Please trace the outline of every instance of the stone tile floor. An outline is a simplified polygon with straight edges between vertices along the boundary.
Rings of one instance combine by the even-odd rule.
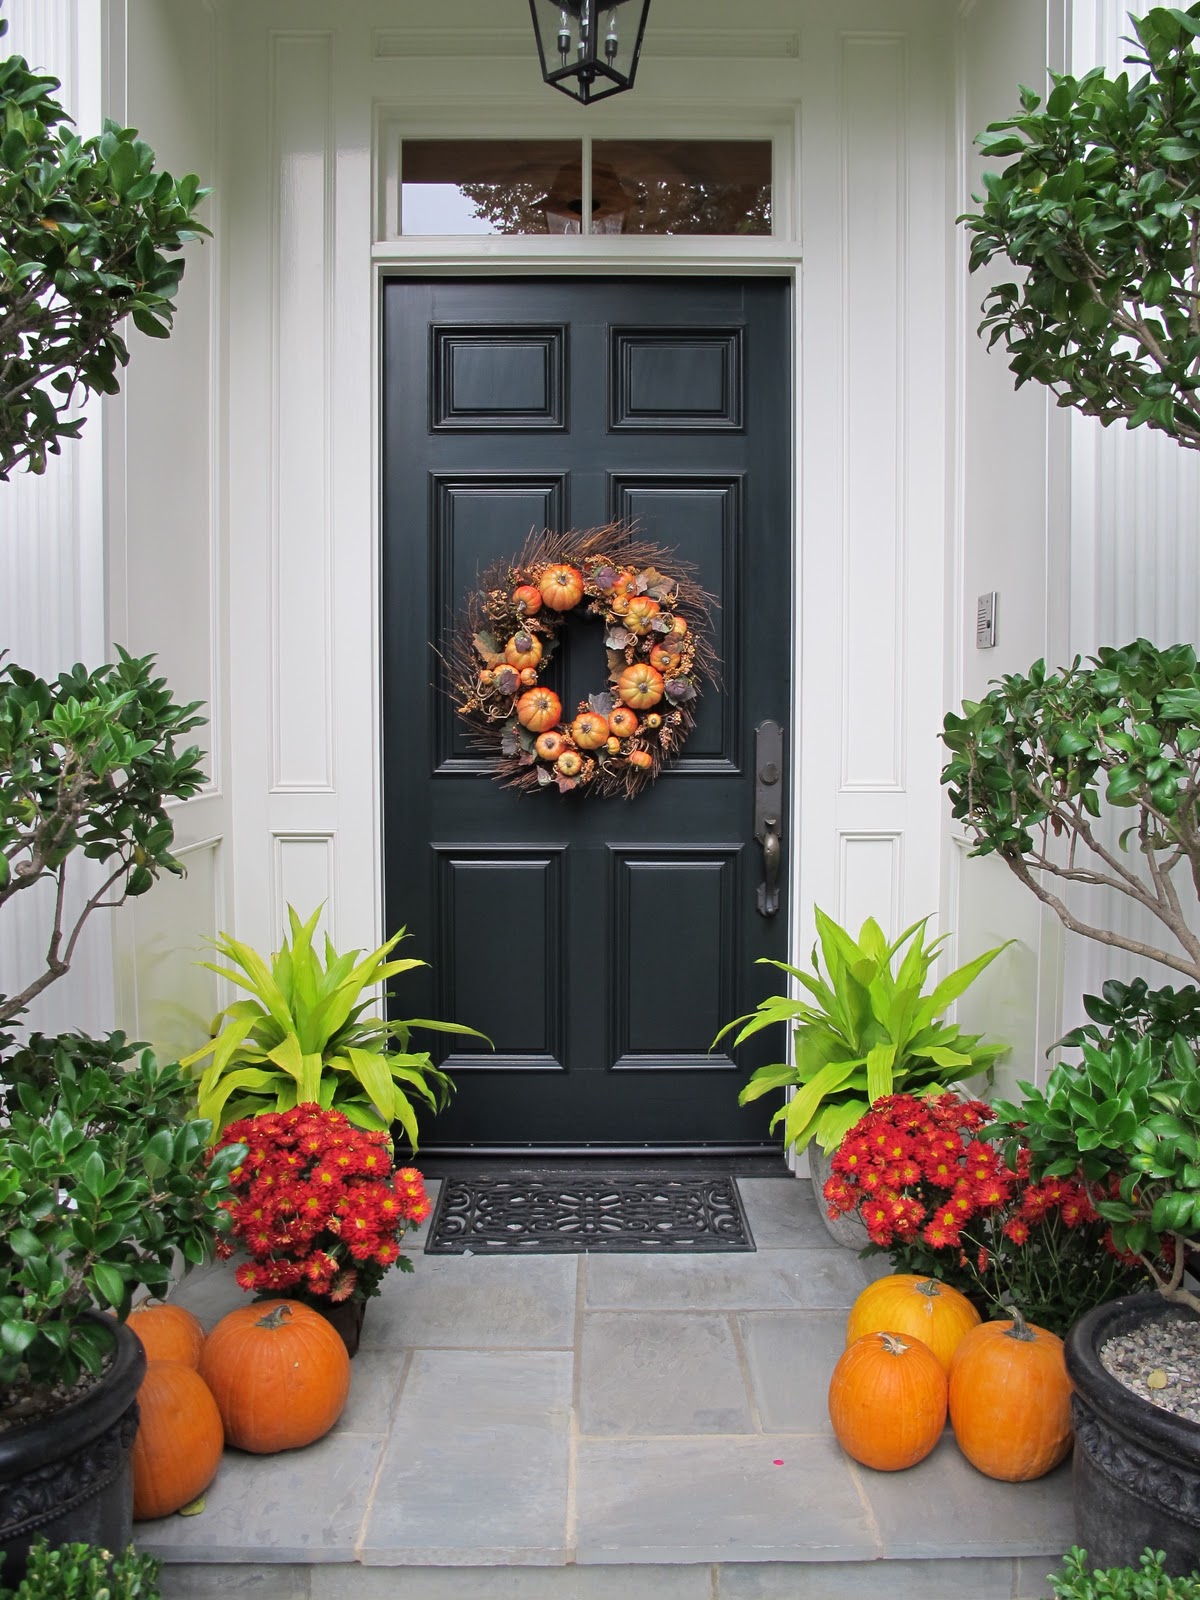
[[[831,1247],[806,1181],[741,1178],[756,1254],[466,1257],[416,1255],[416,1275],[392,1274],[368,1312],[348,1406],[335,1430],[307,1450],[263,1458],[228,1450],[202,1514],[138,1525],[138,1545],[163,1557],[166,1600],[252,1595],[258,1600],[476,1600],[838,1600],[883,1574],[891,1600],[1042,1600],[1046,1574],[1072,1541],[1069,1468],[1031,1485],[1002,1485],[977,1474],[947,1436],[927,1460],[905,1474],[879,1474],[848,1461],[832,1437],[824,1403],[829,1373],[842,1344],[845,1310],[869,1274],[852,1253]],[[177,1295],[208,1324],[244,1300],[225,1267],[194,1273]]]

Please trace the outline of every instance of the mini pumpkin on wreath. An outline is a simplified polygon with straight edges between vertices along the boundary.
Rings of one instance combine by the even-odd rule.
[[[492,567],[466,603],[466,628],[454,630],[449,662],[456,711],[471,726],[475,744],[497,755],[497,776],[507,786],[530,790],[552,787],[631,797],[653,781],[665,761],[677,753],[691,731],[701,680],[716,681],[715,659],[707,631],[713,599],[696,583],[690,567],[659,547],[634,540],[628,528],[615,523],[583,533],[544,533],[532,536],[519,556]],[[591,695],[572,713],[541,679],[573,614],[603,624],[609,687]]]

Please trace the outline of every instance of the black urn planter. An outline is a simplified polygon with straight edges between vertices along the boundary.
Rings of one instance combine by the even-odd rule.
[[[1103,1367],[1098,1352],[1107,1341],[1146,1322],[1169,1317],[1197,1320],[1197,1313],[1151,1292],[1123,1297],[1093,1309],[1071,1328],[1066,1341],[1066,1365],[1074,1387],[1072,1405],[1076,1435],[1073,1477],[1076,1536],[1096,1567],[1136,1566],[1146,1546],[1166,1552],[1166,1570],[1173,1576],[1184,1576],[1200,1566],[1200,1425],[1157,1407],[1125,1387]]]
[[[146,1354],[137,1336],[124,1325],[90,1311],[87,1316],[115,1327],[117,1345],[111,1362],[100,1381],[79,1398],[55,1412],[0,1433],[0,1548],[5,1554],[0,1580],[14,1588],[24,1575],[29,1547],[42,1534],[51,1546],[74,1541],[96,1544],[117,1553],[132,1540],[132,1486],[131,1453],[138,1426],[137,1393],[146,1369]]]

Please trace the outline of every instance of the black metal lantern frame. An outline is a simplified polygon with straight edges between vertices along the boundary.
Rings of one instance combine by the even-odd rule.
[[[544,81],[586,106],[633,87],[651,0],[529,0]]]

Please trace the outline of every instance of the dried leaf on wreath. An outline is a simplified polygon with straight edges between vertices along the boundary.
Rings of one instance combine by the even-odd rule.
[[[523,767],[533,764],[537,758],[535,752],[531,750],[523,750],[518,759],[518,764]]]
[[[694,684],[684,678],[672,678],[666,682],[664,691],[668,700],[674,705],[681,705],[696,699],[696,690]]]
[[[617,581],[618,574],[612,566],[607,564],[598,568],[592,575],[592,580],[598,589],[604,592],[611,590]]]
[[[496,662],[503,659],[503,653],[499,648],[494,635],[486,631],[481,631],[474,634],[475,648],[488,667],[494,666]]]
[[[659,613],[652,617],[650,624],[651,630],[661,633],[668,633],[672,631],[674,618],[667,614]]]
[[[608,717],[616,707],[616,699],[614,695],[605,691],[589,696],[588,703],[592,711],[601,716]]]
[[[550,771],[544,767],[539,767],[537,771],[537,780],[540,786],[549,786],[554,780]]]
[[[501,754],[505,757],[515,757],[520,753],[521,749],[519,737],[512,729],[504,731],[501,738]]]
[[[636,587],[639,593],[643,593],[660,602],[674,595],[677,591],[677,581],[660,573],[652,566],[647,568],[640,574]]]
[[[616,679],[627,665],[623,651],[610,647],[606,649],[607,660],[611,678]]]
[[[536,742],[536,735],[532,730],[528,729],[523,726],[519,726],[516,731],[518,739],[523,750],[532,750]]]
[[[559,792],[565,794],[574,788],[579,784],[577,779],[557,774],[555,778]]]
[[[637,636],[625,628],[615,626],[606,637],[606,647],[611,650],[622,651],[627,645],[635,640]]]

